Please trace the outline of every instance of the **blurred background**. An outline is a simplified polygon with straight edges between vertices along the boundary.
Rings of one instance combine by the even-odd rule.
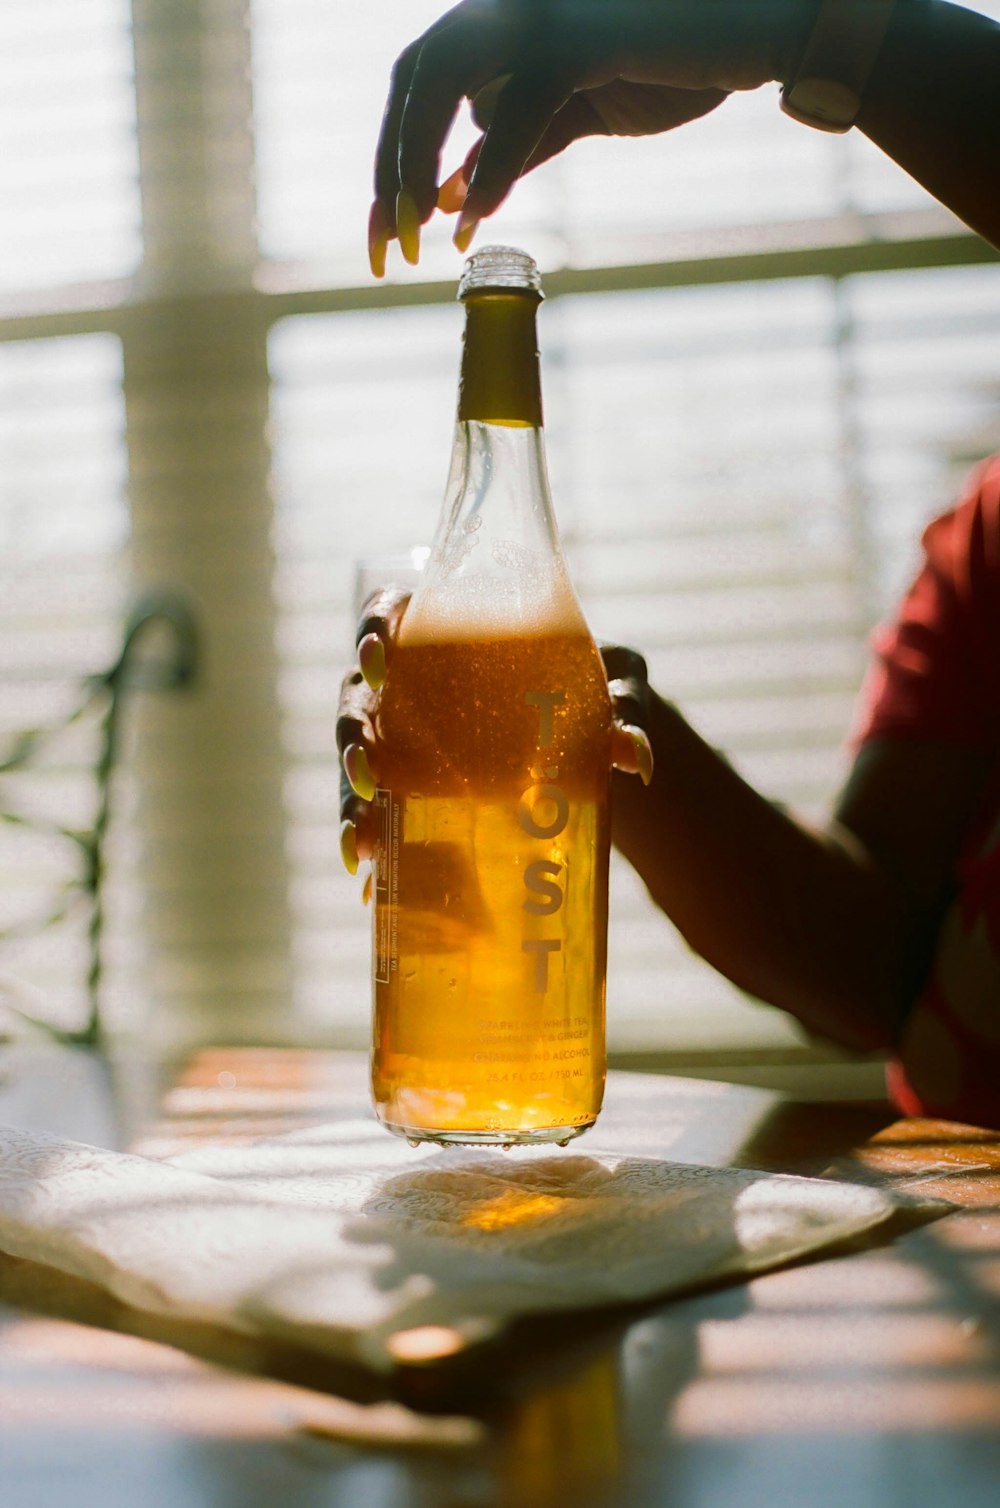
[[[102,1011],[112,1031],[173,1047],[212,1040],[367,1045],[369,917],[339,862],[335,707],[350,649],[356,561],[427,541],[436,519],[451,442],[462,321],[453,297],[461,263],[440,217],[425,230],[422,266],[410,270],[392,248],[386,284],[372,281],[364,252],[372,157],[390,66],[399,49],[441,10],[441,0],[3,0],[0,28],[0,754],[27,730],[58,726],[88,678],[114,662],[130,603],[149,587],[183,593],[201,623],[200,677],[190,692],[129,698],[105,858]],[[817,815],[838,783],[870,634],[915,569],[921,525],[950,502],[973,462],[1000,445],[1000,261],[857,133],[833,138],[786,120],[773,87],[739,98],[673,137],[642,142],[589,141],[530,176],[478,238],[521,245],[541,263],[548,298],[540,317],[550,471],[563,540],[594,631],[643,648],[655,682],[766,794]],[[70,833],[93,822],[96,727],[83,716],[0,781],[0,881],[0,1028],[5,1001],[69,1030],[86,1017],[91,915]],[[612,1061],[776,1083],[836,1082],[837,1057],[773,1011],[745,999],[692,957],[625,867],[615,863],[608,1004]],[[449,172],[475,135],[463,119],[445,156]]]

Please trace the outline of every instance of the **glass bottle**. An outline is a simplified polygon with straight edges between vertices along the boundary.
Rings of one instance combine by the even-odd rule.
[[[377,1115],[390,1130],[416,1141],[496,1143],[565,1142],[594,1124],[603,1097],[611,711],[605,671],[567,574],[552,510],[545,463],[535,314],[542,297],[538,270],[529,255],[511,248],[489,246],[468,260],[458,289],[466,317],[455,443],[441,518],[421,581],[407,609],[375,712],[379,768],[374,870],[372,1091]]]

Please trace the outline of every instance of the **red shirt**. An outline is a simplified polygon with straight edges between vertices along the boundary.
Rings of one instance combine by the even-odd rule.
[[[929,525],[923,537],[925,563],[902,605],[896,622],[876,635],[877,662],[866,685],[860,739],[932,739],[978,746],[1000,754],[1000,456],[994,456],[977,469],[957,507]],[[888,1070],[889,1091],[901,1110],[1000,1127],[1000,781],[992,779],[983,805],[965,838],[956,875],[957,893],[940,930],[931,972],[907,1020]]]

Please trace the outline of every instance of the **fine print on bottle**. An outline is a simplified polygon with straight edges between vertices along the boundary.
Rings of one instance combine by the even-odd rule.
[[[390,1130],[416,1141],[495,1143],[563,1142],[592,1126],[600,1110],[605,1078],[604,1007],[607,925],[611,708],[603,665],[567,575],[546,479],[535,314],[542,296],[535,262],[521,251],[492,246],[469,258],[459,288],[466,321],[454,449],[442,515],[422,580],[408,606],[375,711],[380,783],[375,798],[372,1091],[377,1115]]]

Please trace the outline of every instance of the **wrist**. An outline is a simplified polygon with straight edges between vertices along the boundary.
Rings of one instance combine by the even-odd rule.
[[[780,12],[782,20],[778,35],[774,39],[773,79],[786,86],[797,74],[799,66],[813,32],[822,0],[791,0],[790,4]]]
[[[676,775],[687,769],[692,750],[703,742],[674,702],[664,699],[650,686],[647,697],[645,726],[653,752],[654,762],[659,761],[663,771],[672,770]]]

